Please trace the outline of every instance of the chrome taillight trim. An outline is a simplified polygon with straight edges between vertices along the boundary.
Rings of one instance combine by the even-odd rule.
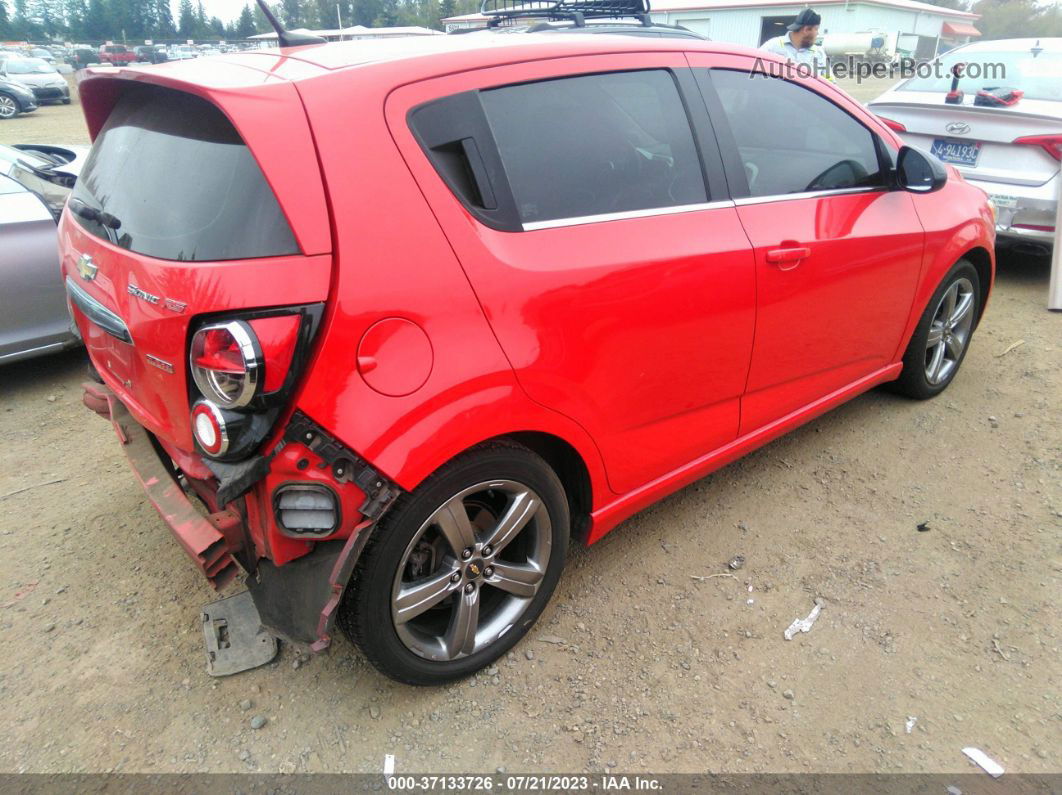
[[[252,330],[246,322],[237,320],[220,323],[209,324],[197,330],[193,336],[189,351],[189,365],[194,382],[202,395],[222,407],[232,409],[247,406],[258,392],[259,385],[264,379],[264,362]],[[236,341],[244,362],[245,372],[243,386],[236,398],[229,398],[211,378],[209,369],[200,367],[194,363],[195,340],[198,336],[213,330],[226,330]]]

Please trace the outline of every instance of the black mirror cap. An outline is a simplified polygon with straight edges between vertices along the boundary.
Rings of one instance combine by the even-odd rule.
[[[940,189],[947,183],[947,171],[943,163],[936,157],[916,148],[905,145],[899,151],[896,168],[897,183],[902,189],[917,193],[930,193]]]

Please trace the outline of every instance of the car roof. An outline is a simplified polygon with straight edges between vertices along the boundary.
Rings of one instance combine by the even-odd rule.
[[[413,62],[424,59],[451,62],[459,68],[476,68],[489,65],[547,58],[607,53],[702,50],[723,53],[754,53],[758,51],[744,47],[711,42],[699,37],[638,37],[620,34],[573,32],[558,37],[554,32],[531,32],[519,35],[450,35],[406,37],[375,40],[357,40],[291,48],[248,51],[231,55],[232,62],[269,55],[296,59],[329,70],[403,61]]]

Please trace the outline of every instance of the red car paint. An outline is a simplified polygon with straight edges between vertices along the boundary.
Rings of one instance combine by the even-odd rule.
[[[98,56],[101,63],[109,63],[117,66],[133,64],[137,62],[137,56],[133,50],[122,45],[108,45],[104,44],[99,47]]]
[[[298,409],[404,490],[412,490],[445,462],[488,438],[533,434],[558,442],[576,458],[589,483],[589,543],[652,502],[898,373],[905,347],[930,296],[948,269],[963,256],[974,260],[992,282],[994,222],[984,195],[954,172],[943,190],[926,195],[887,190],[743,204],[722,200],[696,210],[521,232],[495,230],[474,219],[440,178],[409,128],[408,113],[423,102],[474,89],[570,75],[637,69],[749,68],[765,55],[707,41],[577,36],[510,43],[467,36],[424,42],[334,44],[88,72],[79,88],[93,139],[120,96],[138,82],[192,93],[220,107],[246,143],[280,204],[302,253],[282,257],[191,264],[136,255],[87,233],[67,210],[59,227],[64,274],[77,282],[79,256],[90,254],[100,269],[94,281],[76,283],[128,323],[135,345],[119,342],[74,310],[90,356],[108,391],[161,445],[210,508],[216,481],[192,442],[187,348],[194,323],[206,314],[324,302],[325,311],[310,357],[260,453],[275,453],[269,473],[227,509],[243,517],[246,543],[229,529],[225,541],[280,566],[312,550],[314,542],[282,533],[271,506],[275,487],[292,482],[320,483],[338,492],[343,522],[331,539],[351,538],[372,527],[358,512],[364,495],[353,483],[337,483],[297,441],[279,445],[287,420]],[[798,81],[849,112],[894,151],[903,144],[886,125],[828,82]],[[178,311],[137,299],[127,284],[184,306]],[[158,507],[185,546],[188,522]],[[147,354],[174,365],[171,374],[148,362]]]

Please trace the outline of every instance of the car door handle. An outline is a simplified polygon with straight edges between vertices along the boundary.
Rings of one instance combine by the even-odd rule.
[[[809,247],[791,247],[768,250],[766,254],[767,262],[778,264],[781,270],[789,270],[797,267],[799,261],[810,256],[811,251]],[[787,267],[782,265],[782,263],[791,263]]]

